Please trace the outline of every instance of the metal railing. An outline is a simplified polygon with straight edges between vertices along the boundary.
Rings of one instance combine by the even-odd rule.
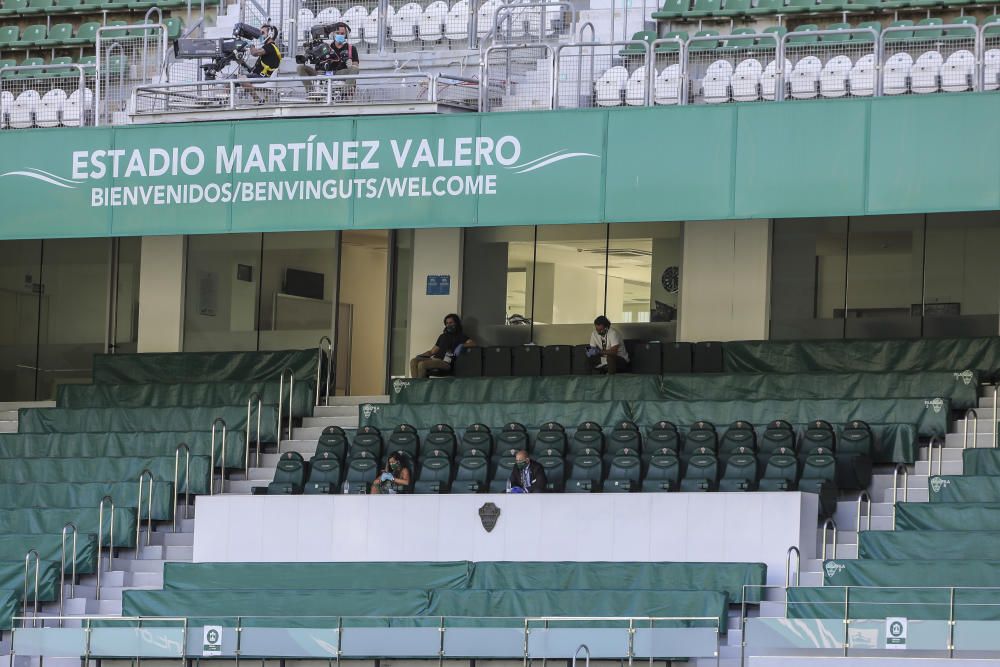
[[[552,40],[558,41],[560,37],[571,36],[576,33],[577,11],[571,2],[557,0],[546,1],[514,2],[507,4],[499,4],[494,11],[493,22],[494,44],[519,44],[535,42],[546,43]]]
[[[903,502],[907,502],[908,496],[908,471],[904,463],[897,463],[894,469],[893,474],[892,513],[892,522],[893,530],[895,530],[896,520],[896,505],[898,501],[898,482],[900,475],[902,471],[902,498]]]
[[[982,63],[980,38],[982,31],[973,25],[942,25],[932,26],[889,27],[883,30],[879,42],[880,86],[877,95],[921,94],[983,90],[977,73],[977,62]]]
[[[76,64],[50,64],[27,66],[5,67],[0,82],[0,129],[23,129],[35,127],[82,127],[94,125],[94,103],[95,67]]]
[[[874,69],[879,47],[879,33],[871,27],[854,29],[809,31],[804,38],[802,33],[790,32],[782,36],[778,61],[791,69],[781,69],[779,80],[779,86],[783,94],[783,99],[796,100],[823,98],[858,97],[872,96],[875,91],[876,73]]]
[[[214,495],[215,465],[216,459],[215,455],[216,443],[216,427],[221,424],[221,449],[219,461],[219,465],[221,472],[220,489],[220,493],[224,491],[225,474],[226,466],[226,455],[227,425],[225,420],[221,416],[215,418],[211,426],[210,472],[209,479],[209,496]],[[190,480],[186,478],[186,488],[190,489]],[[249,423],[246,428],[249,429]]]
[[[149,83],[163,75],[167,60],[167,32],[164,24],[142,24],[128,27],[106,26],[98,29],[96,39],[96,56],[97,72],[95,88],[95,125],[114,124],[124,124],[134,88]]]
[[[142,521],[142,514],[141,510],[142,506],[144,480],[148,478],[147,522],[146,545],[149,546],[151,542],[153,505],[154,481],[154,474],[147,468],[140,473],[138,480],[137,513],[136,520],[136,560],[141,552],[141,544],[140,540]]]
[[[62,529],[61,540],[60,579],[59,602],[59,613],[61,617],[64,613],[65,595],[65,576],[67,563],[66,552],[66,535],[67,529],[72,529],[72,554],[70,588],[70,598],[75,597],[75,590],[77,574],[77,546],[78,530],[76,526],[73,522],[67,522]],[[60,621],[60,627],[63,625]]]
[[[928,452],[928,475],[941,475],[943,470],[943,463],[945,444],[943,437],[939,436],[933,436],[927,444]],[[936,474],[934,471],[934,453],[936,449],[938,453],[938,464]]]
[[[970,414],[971,414],[973,421],[973,448],[978,447],[978,416],[976,410],[971,408],[966,411],[963,421],[963,449],[968,449],[968,422]]]
[[[260,464],[261,446],[261,416],[263,404],[260,394],[253,391],[248,399],[247,408],[245,462],[244,469],[249,471],[249,460],[251,445],[251,432],[252,414],[254,406],[254,401],[256,401],[256,412],[257,416],[256,425],[256,442],[255,465],[258,468]]]
[[[573,655],[571,663],[571,667],[576,667],[577,660],[581,652],[584,651],[585,667],[589,667],[590,664],[591,654],[589,647],[585,644],[580,644],[577,648]]]
[[[553,107],[554,73],[554,51],[550,45],[542,43],[510,45],[493,45],[485,48],[481,61],[480,90],[480,111],[548,110]]]
[[[31,599],[33,603],[32,612],[32,627],[34,627],[38,615],[39,605],[40,556],[36,549],[31,549],[25,554],[24,565],[23,590],[23,614],[25,618],[25,627],[27,627],[27,623],[29,596],[29,573],[31,558],[34,557],[35,568],[34,569],[34,583],[33,592]]]
[[[555,48],[553,72],[554,108],[583,108],[627,105],[634,106],[649,106],[651,98],[650,78],[647,74],[651,63],[651,45],[642,41],[627,40],[614,42],[560,45]],[[599,66],[603,74],[598,78],[594,78]],[[613,65],[617,60],[627,64]],[[633,68],[630,73],[628,66]]]
[[[794,572],[794,586],[799,586],[801,565],[801,554],[799,548],[793,545],[789,547],[786,552],[785,585],[786,589],[791,586],[792,575]],[[791,570],[791,560],[793,553],[795,557],[795,569]]]
[[[111,570],[113,558],[115,505],[113,499],[110,495],[106,495],[101,500],[98,508],[99,514],[97,542],[96,592],[95,596],[97,600],[101,599],[102,546],[105,511],[106,506],[110,505],[109,522],[108,570]]]
[[[838,530],[837,525],[834,519],[831,517],[825,520],[821,529],[822,533],[821,560],[827,560],[827,536],[832,528],[831,558],[836,559],[837,555],[838,535]]]
[[[172,527],[172,532],[177,533],[177,499],[180,493],[179,484],[179,469],[180,453],[183,449],[185,453],[185,519],[189,517],[190,497],[190,462],[191,456],[190,447],[184,442],[178,444],[175,450],[175,464],[173,481],[174,485],[173,494]]]
[[[866,525],[865,530],[871,530],[872,504],[872,500],[867,491],[862,491],[858,497],[856,517],[856,530],[859,534],[862,530],[861,518],[862,516],[862,505],[866,504],[867,508],[866,513]]]
[[[1000,390],[1000,385],[994,383],[993,388],[992,424],[991,430],[992,434],[992,442],[995,449],[998,445],[997,433],[998,423],[998,390]],[[997,55],[998,63],[998,67],[1000,67],[1000,49],[998,49]],[[1000,28],[1000,24],[998,24],[998,28]]]
[[[328,406],[332,382],[334,363],[334,355],[335,353],[333,343],[329,336],[323,335],[319,341],[317,351],[317,363],[315,393],[315,406]],[[322,372],[324,352],[327,356],[326,361],[325,385],[322,384]],[[320,402],[321,390],[321,385],[325,388],[324,398],[322,403]]]
[[[294,389],[294,371],[286,367],[281,372],[279,380],[278,412],[277,417],[277,436],[276,450],[279,455],[281,454],[282,433],[285,390],[285,382],[286,374],[288,377],[288,439],[291,439],[293,418],[292,417],[292,412]]]
[[[479,79],[451,74],[438,74],[436,78],[436,91],[435,98],[438,103],[462,108],[472,111],[478,111],[480,92],[479,88],[480,84]]]

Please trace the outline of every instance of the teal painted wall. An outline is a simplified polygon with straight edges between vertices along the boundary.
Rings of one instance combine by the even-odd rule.
[[[0,132],[0,239],[368,228],[392,228],[830,216],[1000,209],[1000,94],[945,95],[737,105],[519,113],[279,120]],[[186,202],[193,186],[220,196],[215,202],[165,203],[171,188]],[[337,168],[317,167],[315,144],[357,155],[338,155]],[[104,175],[91,161],[93,151],[122,151],[116,175],[107,155]],[[249,173],[216,160],[219,150],[228,155],[241,148]],[[125,205],[107,205],[115,187],[120,195],[137,197]],[[171,157],[189,150],[187,175]],[[284,188],[281,201],[268,193],[269,188]],[[250,160],[256,144],[262,163]]]

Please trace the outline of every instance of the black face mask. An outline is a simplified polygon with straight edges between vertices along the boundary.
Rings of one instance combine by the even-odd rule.
[[[453,334],[457,333],[458,329],[457,325],[452,324],[450,325],[446,325],[445,330],[445,332],[449,334]]]
[[[401,467],[399,463],[392,463],[391,465],[390,463],[390,468],[393,472],[397,472],[399,471]]]

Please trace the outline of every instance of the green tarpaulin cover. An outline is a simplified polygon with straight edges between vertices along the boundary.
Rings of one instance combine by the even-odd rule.
[[[0,434],[0,458],[81,457],[173,457],[180,443],[187,444],[193,456],[210,456],[212,448],[212,440],[210,431],[164,431],[136,433],[115,432],[109,433],[32,433]],[[226,466],[232,468],[243,468],[245,464],[245,431],[227,431],[226,444]],[[222,455],[222,434],[219,430],[216,437],[215,452],[217,461]],[[250,448],[255,451],[255,441]]]
[[[23,408],[19,410],[18,433],[137,432],[204,431],[209,432],[215,419],[220,417],[226,422],[227,428],[236,431],[245,431],[247,427],[247,412],[245,407],[224,406],[220,407],[175,408],[86,408],[76,409],[54,408]],[[261,429],[260,438],[262,442],[274,442],[276,438],[277,410],[276,406],[264,406],[261,411]],[[256,441],[256,416],[252,416],[251,431]],[[221,438],[221,423],[217,428],[217,435]]]
[[[62,552],[62,534],[9,534],[0,535],[0,560],[22,560],[29,550],[35,549],[43,561],[61,562]],[[76,574],[91,574],[96,572],[97,546],[97,534],[78,533],[76,539]],[[71,575],[73,563],[73,537],[71,531],[66,532],[66,573]]]
[[[124,457],[109,459],[50,458],[44,459],[9,459],[0,466],[0,482],[15,483],[47,482],[74,483],[136,481],[137,489],[139,475],[147,468],[153,475],[154,480],[173,480],[175,469],[175,457]],[[209,458],[204,456],[192,456],[190,462],[191,483],[189,491],[193,494],[203,494],[209,491]],[[186,491],[185,472],[185,458],[180,456],[178,475],[178,493]]]
[[[828,586],[820,588],[800,587],[787,589],[787,616],[791,619],[822,618],[827,619],[844,619],[845,601],[849,607],[849,617],[853,619],[880,619],[888,617],[904,617],[914,620],[948,620],[950,616],[951,598],[951,588],[850,588]],[[954,590],[954,620],[1000,620],[1000,590],[973,590],[960,588]]]
[[[886,373],[799,373],[644,375],[629,374],[589,376],[466,378],[407,379],[395,381],[390,397],[394,404],[530,402],[637,400],[681,400],[685,401],[895,398],[925,398],[938,397],[949,400],[954,409],[964,410],[977,405],[978,373],[932,372]]]
[[[1000,503],[1000,477],[995,476],[943,475],[937,475],[929,478],[929,500],[933,503],[950,503],[954,502],[969,503]]]
[[[40,560],[38,566],[38,602],[50,602],[58,599],[58,587],[60,575],[60,563],[56,561]],[[0,589],[11,589],[19,592],[19,599],[23,598],[24,592],[25,559],[23,555],[20,559],[0,561]],[[33,603],[35,594],[34,587],[35,583],[35,559],[32,557],[29,563],[27,600]]]
[[[226,382],[277,382],[283,369],[290,368],[294,372],[296,382],[315,382],[317,348],[302,350],[247,352],[148,353],[103,355],[94,355],[93,377],[95,384],[132,384]]]
[[[828,560],[823,563],[825,586],[909,586],[1000,587],[1000,561],[986,560],[925,560]]]
[[[740,373],[758,372],[771,373],[834,372],[870,372],[963,371],[967,369],[991,373],[1000,367],[1000,337],[946,339],[941,338],[870,340],[753,341],[730,342],[723,345],[724,367],[727,372]]]
[[[981,476],[1000,475],[1000,449],[996,448],[964,449],[962,453],[963,461],[963,474],[973,476]]]
[[[922,561],[932,556],[936,561],[951,560],[973,560],[994,555],[1000,553],[1000,531],[862,531],[859,537],[859,559],[911,560]]]
[[[228,406],[246,406],[252,394],[257,393],[264,405],[277,405],[279,396],[279,384],[275,382],[211,382],[205,383],[151,384],[101,384],[91,385],[69,384],[59,386],[57,390],[57,406],[61,408],[106,408],[111,407],[130,408],[153,407],[197,407],[209,405]],[[293,417],[311,416],[314,399],[314,384],[303,382],[295,385],[293,393]],[[288,385],[285,386],[285,405],[287,406]]]
[[[97,507],[104,496],[111,496],[118,506],[139,508],[141,518],[147,519],[150,502],[147,481],[144,485],[142,507],[138,507],[138,483],[134,482],[52,483],[0,483],[0,508],[61,507]],[[152,517],[155,521],[172,519],[173,495],[173,481],[153,481]]]
[[[17,610],[19,602],[19,594],[14,590],[0,590],[0,630],[9,630],[12,626],[12,620]]]
[[[1000,503],[967,503],[963,502],[943,503],[912,503],[904,502],[896,504],[896,530],[961,530],[970,529],[990,531],[1000,531]]]
[[[41,533],[59,534],[66,523],[71,522],[76,525],[81,534],[91,533],[98,534],[99,522],[98,508],[46,508],[9,509],[0,511],[0,534],[26,533],[30,534]],[[114,522],[110,521],[110,506],[106,507],[103,525],[103,545],[108,545],[111,537],[112,525],[114,533],[113,547],[135,547],[135,532],[137,517],[135,508],[115,506]]]

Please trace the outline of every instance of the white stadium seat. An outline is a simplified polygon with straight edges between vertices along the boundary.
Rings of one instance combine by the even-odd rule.
[[[629,74],[626,68],[622,66],[615,66],[606,71],[598,80],[595,85],[596,99],[596,104],[603,107],[618,106],[622,104],[622,93],[629,79]]]
[[[392,40],[397,43],[403,43],[415,41],[416,36],[416,29],[423,15],[423,10],[420,4],[414,2],[403,5],[395,14],[389,22],[389,29]]]
[[[11,128],[28,128],[32,126],[34,113],[39,107],[41,98],[38,92],[34,90],[27,90],[22,92],[16,97],[11,110],[9,120],[9,124]]]
[[[943,58],[938,51],[928,51],[918,57],[911,70],[911,89],[913,93],[935,93],[940,91],[940,76],[943,62]]]
[[[729,89],[733,71],[733,64],[726,60],[717,60],[709,66],[702,81],[702,93],[704,101],[711,104],[728,102],[730,98]]]
[[[324,8],[315,16],[314,23],[321,25],[328,25],[342,20],[346,21],[339,8],[333,6]]]
[[[89,88],[85,88],[82,95],[79,89],[72,92],[67,99],[63,110],[62,121],[63,125],[70,126],[79,126],[80,122],[81,116],[85,116],[86,112],[92,108],[93,104],[93,93]]]
[[[831,59],[824,65],[820,75],[820,92],[823,97],[830,98],[844,97],[848,92],[847,81],[852,69],[852,63],[849,57],[841,54]]]
[[[681,69],[680,64],[674,64],[665,68],[656,76],[654,86],[654,103],[658,105],[679,105],[682,84]]]
[[[437,41],[443,38],[444,30],[444,26],[448,13],[448,4],[443,0],[437,0],[427,6],[423,12],[419,24],[419,29],[421,40],[426,41]]]
[[[297,28],[300,39],[305,40],[309,39],[309,30],[316,21],[314,16],[311,10],[305,8],[301,8],[298,13],[297,20]]]
[[[496,20],[496,10],[504,4],[501,0],[489,0],[480,6],[477,12],[477,35],[481,38],[488,36],[493,30]]]
[[[735,69],[732,79],[732,93],[734,101],[743,102],[760,100],[760,81],[763,68],[759,60],[748,58],[739,63]]]
[[[445,34],[448,39],[454,41],[468,39],[468,26],[470,13],[468,0],[458,0],[450,9],[447,16],[445,24]]]
[[[42,97],[36,113],[36,125],[40,127],[57,127],[60,123],[60,115],[66,102],[67,98],[65,91],[58,89],[54,89],[45,93]]]
[[[975,56],[969,51],[963,49],[950,54],[942,66],[941,75],[941,81],[942,89],[947,92],[958,92],[971,90],[975,71]]]
[[[776,100],[776,93],[778,66],[776,61],[772,61],[765,67],[761,77],[761,95],[764,100]],[[792,65],[789,59],[785,59],[784,70],[786,74],[792,71]]]
[[[639,66],[630,76],[626,85],[625,92],[625,101],[627,105],[634,106],[644,106],[648,81],[648,75],[645,66]]]
[[[820,74],[823,68],[820,59],[815,56],[807,56],[797,61],[789,76],[791,97],[795,99],[808,99],[815,98],[818,93],[818,85]]]
[[[353,6],[343,13],[340,20],[347,24],[350,28],[348,39],[349,43],[357,43],[361,40],[363,24],[366,22],[369,12],[367,8],[363,6]]]
[[[984,55],[984,91],[991,91],[1000,89],[1000,49],[990,49]]]
[[[362,38],[365,43],[376,45],[378,41],[378,17],[379,11],[377,6],[374,6],[362,22]],[[390,4],[388,8],[387,23],[391,25],[395,12],[394,7]]]
[[[903,94],[909,91],[907,83],[913,64],[913,60],[911,56],[904,52],[893,54],[886,62],[883,73],[883,93],[886,95],[892,95]]]
[[[10,91],[5,90],[0,93],[0,129],[6,129],[8,126],[8,116],[12,109],[15,99],[13,95]]]
[[[858,59],[854,64],[850,72],[848,79],[852,96],[872,96],[874,93],[875,79],[875,71],[876,67],[874,54],[868,54]]]

